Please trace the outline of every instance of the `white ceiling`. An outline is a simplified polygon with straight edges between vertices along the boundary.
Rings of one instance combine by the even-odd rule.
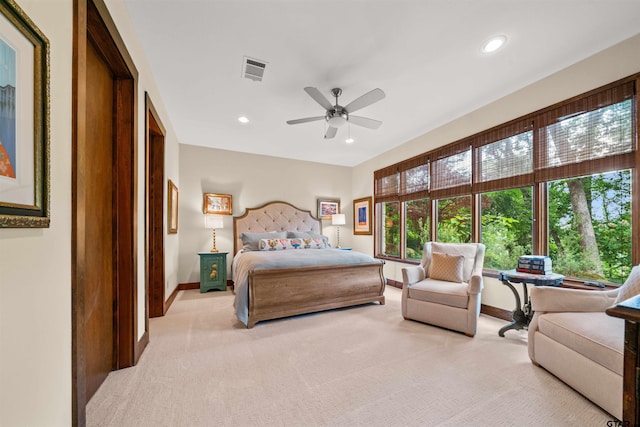
[[[354,166],[508,94],[640,32],[640,0],[232,0],[123,0],[130,14],[180,143],[348,166]],[[286,120],[323,115],[324,109],[302,90],[307,86],[317,87],[331,101],[330,88],[342,87],[341,106],[376,87],[386,92],[386,98],[355,113],[384,122],[378,131],[352,125],[349,130],[356,143],[345,144],[349,127],[341,127],[333,140],[324,140],[325,123],[321,121],[287,126]],[[242,63],[244,55],[268,62],[262,83],[242,78]],[[480,52],[482,42],[499,33],[509,37],[503,49],[489,56]],[[242,114],[252,121],[243,125],[236,120]]]

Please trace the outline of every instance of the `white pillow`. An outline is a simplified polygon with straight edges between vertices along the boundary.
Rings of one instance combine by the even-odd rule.
[[[322,239],[300,238],[294,238],[292,239],[260,239],[258,247],[260,251],[292,250],[301,249],[322,249],[326,247]]]
[[[256,233],[241,233],[240,237],[242,241],[243,245],[243,251],[258,251],[258,244],[260,239],[267,238],[275,239],[280,238],[286,238],[287,236],[286,231],[278,232],[272,231],[274,232]]]
[[[640,265],[633,267],[630,274],[624,284],[620,288],[616,299],[614,305],[640,294]]]

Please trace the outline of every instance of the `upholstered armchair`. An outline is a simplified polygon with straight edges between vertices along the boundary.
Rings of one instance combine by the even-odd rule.
[[[427,242],[424,246],[422,262],[419,266],[403,268],[402,314],[406,320],[414,320],[458,331],[472,337],[476,334],[477,322],[480,310],[480,295],[484,285],[482,275],[485,247],[482,243],[447,243]]]

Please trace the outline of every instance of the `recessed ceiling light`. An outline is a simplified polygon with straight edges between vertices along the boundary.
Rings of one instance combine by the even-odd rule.
[[[482,46],[481,51],[484,53],[491,53],[496,51],[502,47],[506,42],[507,38],[503,35],[493,37],[485,42]]]
[[[349,144],[353,143],[354,141],[354,139],[350,137],[346,139],[345,142]]]
[[[249,121],[249,119],[248,118],[244,116],[240,116],[239,118],[238,116],[238,121],[244,124],[244,123],[248,123]]]

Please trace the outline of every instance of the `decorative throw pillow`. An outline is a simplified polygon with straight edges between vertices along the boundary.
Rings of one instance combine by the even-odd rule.
[[[640,294],[640,265],[633,267],[630,274],[625,282],[619,289],[618,295],[615,301],[614,305]]]
[[[291,239],[260,239],[258,247],[260,251],[267,251],[305,249],[322,249],[325,247],[322,239],[308,239],[295,238]]]
[[[329,238],[326,236],[320,234],[308,232],[289,231],[287,234],[288,239],[289,238],[293,238],[312,239],[320,239],[324,241],[325,247],[330,247],[329,242]]]
[[[271,239],[286,238],[287,236],[286,230],[281,232],[276,232],[254,233],[241,233],[240,237],[242,241],[243,245],[243,251],[259,251],[258,244],[261,238]]]
[[[461,283],[463,279],[463,274],[464,256],[460,255],[451,255],[444,253],[432,252],[431,262],[430,263],[428,276],[432,279],[452,282]]]

